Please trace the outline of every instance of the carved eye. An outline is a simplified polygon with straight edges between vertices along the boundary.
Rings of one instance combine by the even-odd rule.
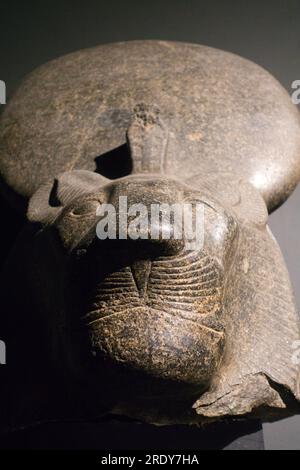
[[[77,205],[77,206],[73,207],[69,214],[69,215],[77,217],[90,216],[96,216],[97,209],[101,203],[97,200],[90,200]]]

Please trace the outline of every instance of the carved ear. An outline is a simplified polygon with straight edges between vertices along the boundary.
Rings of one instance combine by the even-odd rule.
[[[237,215],[238,219],[243,220],[256,226],[263,226],[267,224],[268,214],[266,203],[258,190],[250,183],[242,179],[238,179],[230,173],[217,174],[201,176],[196,175],[186,181],[187,184],[191,185],[196,189],[204,190],[208,195],[233,211]]]
[[[62,174],[48,182],[43,184],[39,188],[30,199],[27,214],[28,221],[44,224],[51,224],[58,216],[64,207],[70,204],[73,200],[81,195],[92,193],[111,181],[98,174],[84,170],[73,170]]]

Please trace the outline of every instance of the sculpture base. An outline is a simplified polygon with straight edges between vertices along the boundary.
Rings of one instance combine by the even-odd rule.
[[[181,451],[186,450],[264,450],[264,444],[262,426],[260,422],[254,420],[229,423],[220,423],[212,424],[207,428],[203,429],[190,426],[177,426],[157,427],[149,425],[132,423],[114,420],[101,423],[54,423],[35,426],[29,429],[12,433],[1,438],[0,449],[86,449],[107,450],[139,450],[161,450],[176,449]]]

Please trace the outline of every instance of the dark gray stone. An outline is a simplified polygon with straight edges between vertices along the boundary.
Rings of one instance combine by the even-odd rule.
[[[281,86],[265,71],[253,63],[228,53],[202,46],[158,41],[147,41],[107,45],[69,55],[42,66],[26,79],[5,109],[0,124],[0,167],[4,192],[20,210],[28,205],[27,216],[30,222],[8,266],[12,276],[4,272],[5,283],[16,283],[16,266],[21,264],[20,280],[26,293],[13,309],[13,317],[29,312],[37,319],[35,332],[45,330],[45,357],[85,403],[87,415],[120,414],[158,424],[187,423],[204,423],[230,416],[277,418],[297,411],[299,397],[299,365],[292,360],[295,342],[300,339],[299,323],[287,271],[280,251],[267,226],[268,214],[287,198],[300,178],[300,122],[298,112]],[[128,196],[128,204],[143,202],[148,209],[153,202],[164,203],[202,202],[205,207],[205,235],[203,248],[186,253],[182,240],[99,240],[96,236],[96,210],[99,203],[112,203],[118,210],[118,196]]]

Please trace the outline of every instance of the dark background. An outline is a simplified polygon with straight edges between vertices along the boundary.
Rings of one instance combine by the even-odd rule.
[[[258,1],[230,0],[176,0],[128,1],[124,0],[48,1],[0,1],[0,79],[6,81],[8,97],[24,75],[39,65],[60,55],[102,43],[135,39],[165,39],[199,43],[234,52],[254,61],[266,68],[291,92],[291,83],[300,77],[300,0],[262,0]],[[127,440],[133,448],[135,441],[141,448],[150,444],[176,448],[189,443],[194,449],[199,440],[206,440],[202,431],[178,428],[160,430],[150,427],[140,427],[136,434],[133,427],[122,423],[106,423],[100,428],[82,426],[78,435],[73,425],[62,426],[58,432],[54,426],[16,436],[15,440],[29,446],[35,438],[41,447],[47,439],[58,445],[66,441],[65,435],[69,433],[74,447],[80,445],[81,439],[89,441],[93,447],[102,439],[105,444],[116,448],[122,440],[124,433],[133,433]],[[298,307],[300,304],[300,245],[299,241],[300,231],[299,209],[300,201],[300,187],[289,200],[270,218],[270,225],[283,251],[293,281]],[[264,436],[266,449],[300,448],[300,417],[295,417],[276,423],[264,425]],[[249,424],[217,429],[207,435],[208,441],[213,439],[220,448],[240,435],[257,430],[257,425]],[[2,258],[17,233],[20,221],[12,217],[3,205],[1,211],[1,250]],[[236,446],[254,448],[262,445],[259,437],[252,436],[244,441],[238,440]],[[6,228],[10,219],[10,232]]]

